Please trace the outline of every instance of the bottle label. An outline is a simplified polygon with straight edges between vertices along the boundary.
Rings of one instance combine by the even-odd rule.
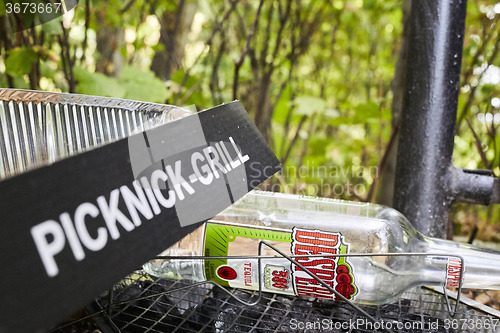
[[[448,258],[447,266],[446,271],[447,274],[446,279],[447,283],[447,287],[458,287],[460,283],[460,274],[462,263],[463,262],[459,259],[453,258]],[[464,272],[465,270],[465,265],[464,267]]]
[[[224,286],[254,290],[258,290],[260,281],[263,291],[328,299],[339,299],[332,292],[315,278],[319,278],[328,286],[341,294],[348,299],[353,299],[357,292],[354,272],[346,257],[335,257],[334,254],[344,254],[349,253],[349,244],[345,242],[341,233],[295,228],[290,232],[285,231],[235,226],[225,224],[207,223],[205,231],[205,240],[204,251],[206,256],[248,256],[248,259],[205,259],[204,273],[207,280],[212,280]],[[262,245],[262,255],[280,257],[275,259],[261,259],[260,277],[258,259],[251,257],[258,255],[259,244],[260,240],[264,240],[288,255],[325,255],[313,257],[301,257],[295,259],[303,268],[292,263],[267,246]]]
[[[309,230],[293,228],[291,254],[300,255],[325,255],[325,257],[301,257],[296,259],[297,262],[311,273],[325,282],[329,287],[333,288],[347,299],[351,299],[356,294],[357,290],[354,281],[351,265],[346,261],[347,257],[332,257],[332,255],[349,253],[348,248],[349,244],[344,242],[343,237],[340,232],[328,232],[317,230]],[[298,295],[320,298],[331,298],[334,296],[331,291],[309,274],[297,265],[292,265],[294,288]]]

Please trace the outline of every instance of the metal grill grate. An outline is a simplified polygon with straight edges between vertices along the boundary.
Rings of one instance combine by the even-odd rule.
[[[230,296],[210,284],[196,285],[188,281],[182,281],[154,278],[141,271],[137,271],[115,286],[110,294],[103,295],[96,300],[96,311],[95,316],[99,316],[103,332],[182,332],[326,332],[372,332],[383,323],[392,322],[392,331],[399,332],[499,332],[500,328],[484,327],[497,321],[497,317],[461,303],[453,322],[449,316],[443,295],[423,288],[415,288],[405,293],[396,303],[378,306],[362,306],[362,308],[377,319],[379,326],[370,322],[354,311],[345,303],[290,297],[274,294],[263,293],[262,298],[258,305],[251,307],[243,305]],[[235,295],[249,302],[257,299],[257,293],[234,290]],[[396,322],[403,326],[398,329]],[[105,317],[107,324],[102,324]],[[112,306],[108,308],[110,299]]]

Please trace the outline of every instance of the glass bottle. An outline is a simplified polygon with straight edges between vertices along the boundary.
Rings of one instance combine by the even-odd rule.
[[[259,273],[261,277],[263,291],[320,298],[335,299],[335,295],[285,258],[262,259],[260,273],[257,259],[251,257],[258,255],[259,240],[265,240],[288,255],[325,255],[320,257],[303,257],[295,259],[316,276],[350,300],[366,304],[381,304],[393,301],[407,289],[420,285],[439,287],[458,287],[461,261],[456,257],[447,256],[460,255],[465,259],[463,281],[463,288],[500,289],[500,252],[488,250],[454,242],[426,237],[417,231],[402,214],[393,209],[380,205],[257,191],[253,191],[162,253],[165,256],[249,256],[249,259],[209,259],[205,260],[179,259],[155,259],[145,264],[143,269],[154,276],[198,281],[213,280],[224,286],[258,291]],[[428,256],[331,257],[334,253],[404,253],[428,253]],[[264,245],[262,255],[279,255],[273,250]],[[430,254],[443,254],[438,257]]]

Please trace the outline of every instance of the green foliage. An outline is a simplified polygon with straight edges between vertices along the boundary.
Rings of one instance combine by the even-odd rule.
[[[169,97],[169,93],[164,83],[155,76],[153,72],[149,71],[145,71],[133,66],[127,66],[123,68],[118,79],[94,72],[90,72],[80,67],[74,67],[74,73],[75,77],[78,82],[77,87],[77,92],[83,94],[105,96],[160,103],[165,101]]]
[[[324,111],[326,106],[326,101],[321,98],[313,96],[298,96],[292,101],[292,105],[296,108],[295,109],[296,114],[303,115],[311,116],[315,113],[320,113]]]
[[[126,89],[120,85],[118,81],[115,78],[109,77],[100,73],[90,72],[80,67],[75,67],[73,70],[75,78],[78,82],[77,87],[77,92],[83,94],[104,96],[121,98],[125,98]]]
[[[31,73],[33,63],[37,61],[38,57],[36,53],[33,48],[18,47],[20,48],[11,49],[8,53],[8,55],[5,61],[5,69],[7,73],[13,76],[22,76]]]
[[[318,1],[276,0],[263,2],[259,19],[255,20],[259,2],[248,0],[237,1],[233,11],[229,2],[221,0],[188,0],[181,5],[179,0],[157,1],[90,1],[90,21],[87,21],[85,2],[80,2],[74,12],[74,18],[62,27],[60,17],[23,33],[10,36],[11,47],[6,51],[4,42],[0,46],[0,85],[61,91],[69,91],[73,82],[77,93],[192,106],[199,110],[238,98],[254,119],[278,157],[286,160],[282,181],[289,186],[288,191],[358,200],[367,200],[367,192],[377,176],[374,172],[351,173],[352,170],[378,168],[392,133],[393,87],[393,80],[400,51],[403,28],[402,0],[351,0]],[[500,98],[499,72],[500,58],[495,55],[500,15],[489,0],[468,1],[466,30],[462,64],[463,70],[458,108],[460,121],[455,139],[454,164],[460,167],[472,168],[485,167],[477,149],[477,142],[465,119],[469,119],[494,173],[500,176],[500,141],[498,121],[485,121],[500,113],[494,98]],[[160,53],[168,56],[157,69],[153,64]],[[169,75],[160,75],[158,68],[171,66]],[[355,194],[348,186],[361,185],[364,190]],[[340,184],[344,190],[341,194],[331,189]],[[0,15],[6,10],[0,1]],[[315,172],[324,166],[328,172]]]
[[[381,120],[390,120],[390,112],[387,108],[381,113],[380,106],[373,102],[369,102],[367,103],[360,104],[353,106],[349,104],[344,104],[344,108],[345,107],[351,108],[350,115],[346,116],[337,116],[327,122],[332,126],[347,125],[351,125],[364,124],[373,122],[377,123]]]
[[[0,16],[2,16],[6,14],[6,10],[5,3],[3,0],[0,0]]]
[[[127,66],[123,68],[120,74],[119,85],[125,89],[124,98],[135,100],[162,103],[166,101],[171,96],[165,85],[165,83],[158,79],[152,71],[146,71],[137,67]]]
[[[274,122],[282,124],[286,122],[288,112],[290,111],[289,108],[289,104],[291,97],[291,91],[290,86],[287,85],[284,89],[280,98],[276,105],[275,110],[273,116],[273,120]]]
[[[62,17],[63,16],[61,16],[54,19],[44,23],[41,26],[42,30],[45,32],[49,35],[58,35],[62,33],[63,29],[61,25]]]
[[[170,80],[180,86],[183,82],[183,87],[188,90],[192,88],[197,82],[197,79],[193,76],[186,76],[186,71],[183,69],[179,69],[172,74]]]

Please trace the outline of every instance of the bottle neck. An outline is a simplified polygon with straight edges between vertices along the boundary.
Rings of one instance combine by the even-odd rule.
[[[425,252],[435,254],[440,254],[452,256],[461,256],[464,260],[464,269],[462,287],[474,289],[495,289],[500,290],[500,252],[488,249],[484,249],[466,244],[431,238],[425,238],[426,247]],[[443,285],[446,283],[449,287],[458,287],[460,268],[460,259],[457,257],[445,257],[439,258],[432,258],[429,272],[424,273],[425,279],[434,285],[438,284]]]

